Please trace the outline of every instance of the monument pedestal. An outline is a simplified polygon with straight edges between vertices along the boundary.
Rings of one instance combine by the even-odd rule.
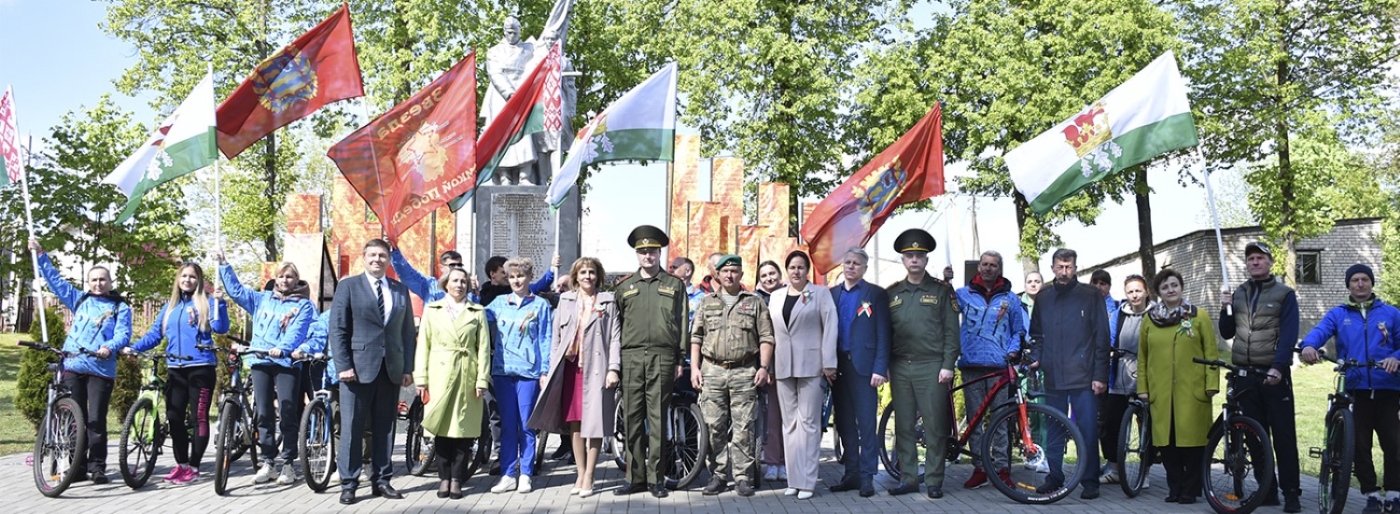
[[[507,186],[486,185],[477,188],[473,201],[475,238],[473,273],[484,273],[486,261],[493,256],[530,258],[534,263],[536,279],[548,270],[553,255],[557,252],[561,258],[560,276],[566,275],[581,251],[580,235],[581,205],[577,191],[571,191],[557,213],[552,213],[546,200],[547,186]],[[558,245],[555,249],[557,216]],[[484,281],[488,278],[481,275],[480,280]]]

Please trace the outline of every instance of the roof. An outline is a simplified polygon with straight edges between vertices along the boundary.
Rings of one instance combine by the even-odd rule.
[[[1194,231],[1156,244],[1152,248],[1154,253],[1159,252],[1176,245],[1184,241],[1200,237],[1208,237],[1213,236],[1214,228],[1208,228]],[[1088,274],[1098,269],[1108,268],[1128,263],[1140,258],[1140,252],[1134,251],[1108,260],[1090,267],[1085,268],[1077,274],[1080,275]],[[1221,238],[1226,238],[1254,233],[1262,232],[1263,228],[1258,225],[1241,227],[1221,228]],[[1335,220],[1334,226],[1344,226],[1363,225],[1382,222],[1383,218],[1379,217],[1366,217]]]

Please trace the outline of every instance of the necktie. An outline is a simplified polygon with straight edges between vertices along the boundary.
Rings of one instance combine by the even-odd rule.
[[[377,304],[382,318],[384,315],[384,311],[385,305],[382,288],[382,280],[375,280],[375,290],[377,302]]]

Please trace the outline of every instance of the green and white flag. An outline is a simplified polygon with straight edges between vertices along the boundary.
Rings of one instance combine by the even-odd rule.
[[[123,222],[131,217],[138,207],[144,194],[159,185],[213,164],[217,159],[215,101],[212,72],[196,85],[193,91],[167,119],[153,132],[149,140],[124,161],[101,182],[116,185],[129,199],[117,222]]]
[[[677,98],[677,68],[675,63],[670,63],[647,80],[621,97],[583,128],[569,149],[567,158],[551,184],[546,199],[555,208],[562,204],[584,165],[621,160],[649,160],[672,161],[674,157],[674,144]]]
[[[1172,52],[1168,51],[1130,79],[1078,114],[1005,154],[1005,161],[1016,188],[1025,196],[1034,212],[1043,214],[1090,184],[1117,172],[1171,151],[1198,145],[1198,138],[1184,84]]]

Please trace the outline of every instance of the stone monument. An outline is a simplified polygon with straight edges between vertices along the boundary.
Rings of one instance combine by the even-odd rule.
[[[580,256],[581,242],[581,203],[577,194],[570,194],[557,212],[552,212],[545,199],[548,186],[492,186],[479,188],[474,200],[476,241],[473,273],[483,273],[486,261],[493,256],[513,257],[520,256],[529,258],[535,263],[536,277],[542,276],[555,252],[559,253],[561,260],[560,275],[565,275],[574,261]]]

